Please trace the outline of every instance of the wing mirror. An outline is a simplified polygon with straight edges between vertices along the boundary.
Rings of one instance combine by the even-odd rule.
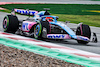
[[[60,18],[58,17],[56,17],[56,20]]]
[[[70,21],[66,21],[66,25],[68,23],[70,23]]]

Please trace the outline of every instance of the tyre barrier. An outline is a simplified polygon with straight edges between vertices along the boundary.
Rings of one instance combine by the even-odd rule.
[[[100,61],[96,61],[96,60],[89,59],[84,57],[76,56],[77,55],[69,54],[69,53],[67,53],[65,54],[65,53],[60,52],[56,50],[50,49],[49,48],[45,48],[45,47],[38,46],[33,44],[29,44],[29,43],[24,43],[22,41],[12,40],[12,39],[8,39],[8,38],[0,37],[0,55],[2,56],[0,57],[0,63],[1,63],[1,65],[3,65],[2,63],[5,63],[9,65],[9,64],[14,66],[13,64],[10,63],[13,63],[14,61],[16,61],[16,63],[19,62],[17,60],[19,60],[20,59],[21,60],[20,63],[24,62],[24,61],[27,61],[30,57],[29,56],[32,56],[34,59],[31,59],[31,63],[29,59],[29,64],[25,63],[26,64],[26,67],[28,65],[28,67],[51,67],[52,66],[52,67],[100,67]],[[21,55],[18,57],[17,58],[14,56],[16,52],[16,55],[18,56],[18,55]],[[5,57],[5,55],[9,55],[9,57]],[[5,58],[7,58],[7,60],[6,61],[4,61]],[[6,63],[7,61],[10,60],[10,62]],[[20,51],[22,54],[20,54]],[[25,58],[26,60],[23,60]],[[21,66],[18,66],[18,67],[21,67]],[[2,46],[1,44],[3,44]],[[14,58],[16,58],[15,60]],[[16,66],[17,64],[15,64]],[[18,65],[20,65],[19,63]],[[32,64],[33,66],[31,66]],[[29,55],[29,56],[26,55]],[[19,58],[19,59],[16,59]],[[21,64],[24,65],[24,64]],[[6,45],[4,46],[4,45]],[[32,62],[34,62],[32,63]],[[35,64],[35,63],[37,63]],[[46,65],[46,64],[48,64]],[[14,55],[13,55],[14,54]],[[28,59],[27,58],[28,58]]]

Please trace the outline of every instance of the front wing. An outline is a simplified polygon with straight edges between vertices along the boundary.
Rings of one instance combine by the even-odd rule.
[[[52,39],[74,39],[72,38],[71,37],[71,36],[67,34],[47,34],[47,38]],[[78,36],[77,34],[77,38],[74,40],[80,40],[89,42],[91,40],[89,38],[82,36]]]

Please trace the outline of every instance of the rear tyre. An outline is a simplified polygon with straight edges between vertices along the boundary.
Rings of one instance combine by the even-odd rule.
[[[90,39],[91,35],[91,31],[89,26],[84,24],[81,24],[78,28],[77,26],[76,35],[79,35],[87,37]],[[78,43],[85,44],[89,43],[90,42],[79,40],[77,40]]]
[[[3,26],[4,32],[8,32],[15,33],[17,30],[19,26],[19,22],[17,17],[12,15],[7,15],[6,17],[5,15],[3,22]]]

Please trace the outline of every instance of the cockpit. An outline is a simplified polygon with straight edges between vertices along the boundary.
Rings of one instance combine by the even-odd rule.
[[[36,15],[39,15],[41,17],[46,15],[50,15],[50,13],[46,10],[51,10],[47,8],[44,8],[45,11],[41,11]]]
[[[56,16],[51,16],[49,12],[46,10],[51,10],[46,8],[44,10],[46,11],[40,11],[40,12],[36,14],[34,18],[36,18],[36,21],[38,19],[39,21],[39,19],[43,21],[53,22],[57,22],[58,17]]]
[[[53,18],[51,17],[46,17],[45,19],[49,22],[53,22]]]

